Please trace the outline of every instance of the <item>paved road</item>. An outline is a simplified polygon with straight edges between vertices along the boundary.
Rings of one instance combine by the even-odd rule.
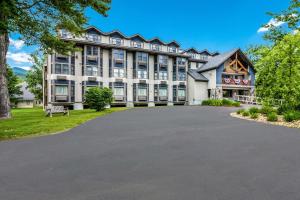
[[[232,118],[228,116],[230,109],[226,108],[198,107],[162,107],[160,108],[139,108],[113,114],[93,120],[63,134],[13,141],[0,142],[0,200],[184,200],[282,200],[293,200],[300,199],[300,130],[250,122]]]

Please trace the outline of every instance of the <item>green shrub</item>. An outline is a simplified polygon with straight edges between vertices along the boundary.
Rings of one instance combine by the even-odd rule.
[[[278,121],[278,117],[276,113],[275,112],[271,112],[267,114],[267,121],[269,121],[273,122]]]
[[[235,102],[231,105],[235,107],[240,107],[240,102],[234,101]]]
[[[258,117],[258,113],[250,113],[250,118],[253,119],[257,119]]]
[[[244,109],[240,109],[235,112],[238,114],[242,114],[245,110]]]
[[[259,109],[256,107],[252,107],[249,109],[249,113],[252,114],[259,113]]]
[[[300,120],[300,112],[298,111],[289,111],[283,114],[285,115],[283,117],[285,121],[290,122],[297,120]]]
[[[222,105],[227,106],[232,106],[232,105],[234,102],[228,99],[223,99],[222,101]]]
[[[230,100],[226,99],[221,100],[217,99],[208,99],[210,100],[206,100],[202,101],[202,105],[205,106],[233,106],[238,107],[241,105],[239,104],[241,103]]]
[[[96,111],[100,111],[105,109],[105,106],[111,104],[111,103],[113,100],[113,91],[112,93],[111,89],[107,88],[100,89],[99,87],[91,87],[93,88],[89,88],[85,95],[85,100],[91,109],[95,109]]]
[[[242,114],[242,116],[246,117],[250,115],[249,111],[245,110]]]
[[[203,100],[201,104],[204,106],[208,106],[210,104],[210,100]]]
[[[277,108],[277,113],[278,115],[282,115],[287,112],[292,110],[294,109],[290,106],[285,104],[280,106]]]
[[[267,114],[275,112],[275,110],[271,107],[267,106],[263,106],[260,110],[260,113],[264,114],[268,115]]]
[[[214,99],[208,99],[210,100],[206,100],[202,101],[202,105],[211,106],[222,106],[223,104],[222,105],[222,100]]]

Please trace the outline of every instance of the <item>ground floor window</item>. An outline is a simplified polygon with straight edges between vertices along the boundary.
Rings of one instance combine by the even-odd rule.
[[[143,87],[139,87],[138,90],[138,96],[147,96],[147,88]]]
[[[124,94],[124,88],[121,88],[115,87],[113,90],[114,95],[119,96],[123,96]]]
[[[68,86],[61,86],[57,85],[55,88],[55,95],[68,95]]]
[[[178,97],[185,97],[186,93],[185,95],[185,89],[178,89]]]
[[[167,88],[160,88],[159,91],[159,96],[167,96]]]

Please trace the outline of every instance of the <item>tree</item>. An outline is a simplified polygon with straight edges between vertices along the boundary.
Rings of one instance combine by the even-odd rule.
[[[16,103],[17,101],[17,95],[22,95],[23,92],[21,90],[21,85],[19,85],[20,82],[18,78],[14,73],[12,69],[8,66],[7,67],[7,74],[8,90],[10,101],[12,103]]]
[[[277,13],[268,12],[269,15],[277,22],[282,22],[287,24],[287,28],[283,28],[282,26],[274,26],[274,24],[268,24],[263,27],[269,28],[268,32],[264,35],[264,39],[265,39],[274,43],[280,42],[284,37],[286,35],[292,32],[293,33],[300,31],[300,23],[299,25],[300,19],[300,0],[291,0],[290,3],[289,7],[285,10],[283,12]]]
[[[97,87],[91,87],[93,88],[89,88],[85,96],[86,102],[89,106],[90,108],[95,109],[97,110],[95,111],[100,111],[105,109],[105,106],[109,105],[112,103],[113,97],[113,93],[110,88],[105,88],[101,89]]]
[[[285,36],[281,41],[277,43],[257,61],[256,65],[258,70],[256,76],[256,92],[258,96],[263,98],[265,101],[283,99],[286,107],[294,108],[299,105],[300,99],[300,37],[300,33],[296,34],[289,34]]]
[[[35,97],[35,99],[40,100],[42,100],[43,96],[43,87],[42,89],[43,81],[43,67],[45,60],[44,58],[39,58],[37,54],[33,54],[32,57],[33,63],[34,63],[30,70],[26,75],[26,81],[28,85],[27,87],[31,93],[33,93]]]
[[[27,45],[37,45],[45,52],[53,52],[53,50],[63,54],[74,50],[74,43],[61,40],[56,36],[57,29],[63,29],[77,36],[82,34],[84,26],[87,22],[87,17],[83,14],[86,8],[90,7],[99,13],[105,16],[109,8],[111,0],[71,0],[67,1],[51,0],[8,0],[4,1],[0,1],[0,118],[11,118],[8,94],[7,82],[6,55],[8,50],[9,40],[9,34],[14,33],[19,33]]]

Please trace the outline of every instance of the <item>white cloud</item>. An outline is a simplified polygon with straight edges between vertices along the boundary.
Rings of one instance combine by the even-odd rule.
[[[31,57],[30,54],[23,52],[16,53],[8,52],[6,57],[9,59],[10,59],[16,62],[17,63],[32,63]]]
[[[17,49],[17,50],[21,49],[24,45],[24,41],[22,40],[15,40],[11,38],[9,38],[10,45],[11,45]]]
[[[18,67],[23,69],[27,71],[31,70],[31,66],[18,66]]]
[[[267,24],[268,25],[272,25],[276,27],[280,26],[284,24],[285,24],[285,22],[279,21],[277,21],[277,20],[273,18],[271,19],[270,20]],[[259,28],[257,32],[259,33],[266,32],[270,29],[266,27],[262,27],[260,28]]]

